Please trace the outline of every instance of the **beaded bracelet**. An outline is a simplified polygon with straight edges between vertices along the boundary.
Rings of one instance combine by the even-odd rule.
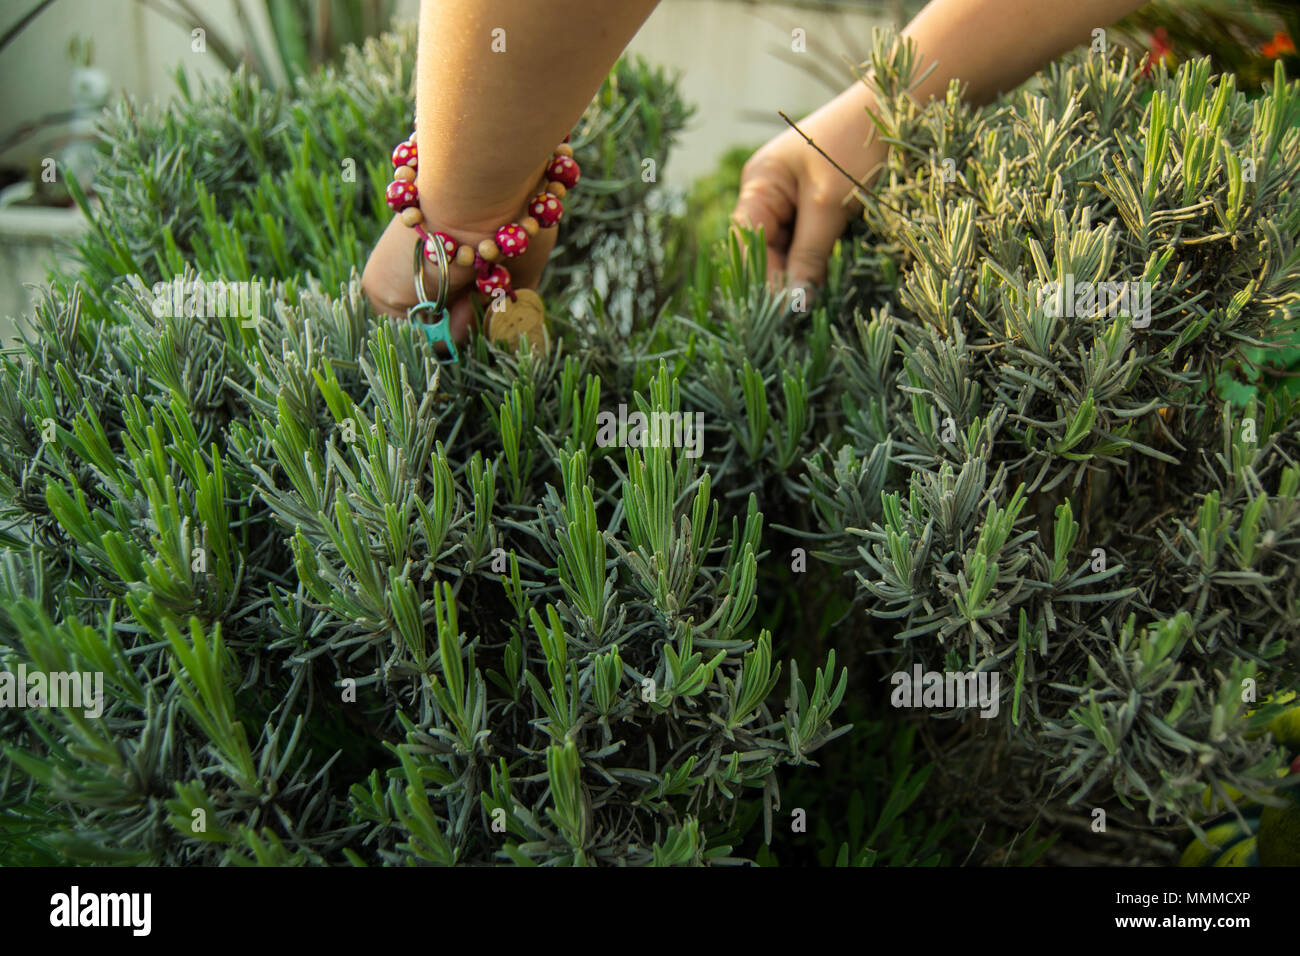
[[[563,216],[563,197],[580,179],[580,170],[567,139],[556,148],[544,173],[545,186],[527,203],[528,216],[500,227],[491,238],[484,239],[474,248],[441,231],[430,233],[424,228],[424,217],[419,207],[416,180],[418,169],[418,152],[414,131],[408,140],[398,144],[391,155],[396,174],[386,190],[387,205],[400,215],[404,224],[414,229],[422,242],[426,258],[439,261],[440,272],[445,275],[447,261],[475,269],[475,285],[482,294],[494,299],[493,312],[500,313],[489,321],[488,335],[496,341],[515,340],[527,333],[533,342],[547,345],[542,300],[529,290],[515,290],[504,261],[522,255],[539,229],[555,227]],[[421,306],[429,307],[434,304],[422,301]]]

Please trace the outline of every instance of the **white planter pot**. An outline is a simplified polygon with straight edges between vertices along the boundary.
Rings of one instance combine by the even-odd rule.
[[[44,285],[47,268],[59,262],[67,264],[72,261],[62,249],[68,239],[73,239],[88,228],[88,222],[79,209],[16,206],[11,203],[31,192],[30,184],[19,184],[0,193],[0,347],[13,342],[15,318],[32,311],[40,295],[26,286],[30,283]]]

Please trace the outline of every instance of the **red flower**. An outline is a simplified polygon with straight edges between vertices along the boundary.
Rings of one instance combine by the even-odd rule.
[[[1271,59],[1275,59],[1285,54],[1296,52],[1296,45],[1285,31],[1276,31],[1272,41],[1264,43],[1261,48],[1263,55]]]
[[[1168,40],[1167,30],[1162,26],[1157,26],[1153,32],[1152,41],[1143,69],[1143,75],[1148,75],[1155,63],[1163,60],[1168,56],[1172,56],[1173,49]]]

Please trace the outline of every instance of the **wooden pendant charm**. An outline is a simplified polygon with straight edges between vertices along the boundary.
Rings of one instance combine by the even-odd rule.
[[[548,352],[550,345],[545,319],[543,303],[536,292],[527,289],[517,290],[515,300],[503,299],[504,307],[498,311],[494,306],[489,306],[487,318],[487,335],[497,346],[504,348],[517,348],[520,343],[522,336],[526,335],[533,348]]]

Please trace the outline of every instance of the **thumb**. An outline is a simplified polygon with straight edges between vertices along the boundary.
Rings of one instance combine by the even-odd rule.
[[[791,286],[819,286],[825,279],[828,259],[834,245],[848,224],[848,215],[841,205],[805,191],[798,204],[791,241],[786,259],[787,284]]]

